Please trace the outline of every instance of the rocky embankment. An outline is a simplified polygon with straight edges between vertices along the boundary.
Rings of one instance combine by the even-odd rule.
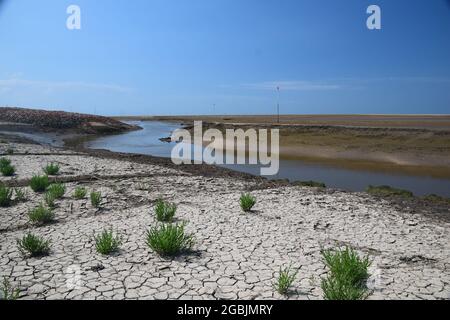
[[[10,124],[25,124],[41,130],[49,130],[70,131],[76,133],[90,134],[113,133],[118,133],[138,129],[138,127],[132,126],[114,119],[101,116],[67,112],[59,111],[52,111],[7,107],[0,107],[0,121]]]

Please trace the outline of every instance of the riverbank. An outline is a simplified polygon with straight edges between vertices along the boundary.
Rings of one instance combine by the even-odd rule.
[[[412,191],[415,195],[423,197],[434,194],[444,197],[443,202],[448,201],[448,185],[450,169],[446,166],[450,158],[443,156],[448,151],[448,146],[444,146],[447,138],[447,132],[440,130],[432,132],[418,129],[322,127],[300,126],[282,127],[281,136],[281,166],[278,175],[269,179],[288,179],[293,182],[313,181],[325,184],[329,187],[353,191],[364,191],[371,185],[387,185]],[[67,129],[53,130],[49,128],[41,129],[31,125],[18,123],[0,123],[0,134],[10,132],[46,144],[57,146],[65,146],[75,149],[89,152],[88,148],[113,150],[117,152],[147,154],[162,157],[169,157],[174,144],[160,142],[161,138],[168,136],[182,124],[170,122],[146,121],[132,121],[123,124],[124,127],[142,129],[137,131],[116,132],[112,135],[102,134],[88,134]],[[264,125],[245,125],[205,123],[203,128],[233,129],[237,127],[244,129],[257,128],[269,128]],[[233,170],[258,175],[258,167],[234,165],[225,167]],[[412,162],[398,161],[402,157],[411,159],[411,149],[415,149]],[[188,129],[193,126],[187,123],[183,126]],[[389,154],[385,153],[387,148],[391,149]],[[382,158],[374,160],[377,156]]]
[[[291,116],[282,116],[279,125],[273,117],[265,116],[248,117],[244,116],[177,116],[155,117],[126,117],[121,120],[132,120],[177,121],[188,128],[192,126],[194,120],[202,120],[204,129],[213,128],[221,130],[240,128],[245,129],[271,129],[276,128],[280,130],[280,158],[288,160],[299,160],[310,163],[324,164],[351,170],[362,170],[384,172],[392,174],[402,174],[450,179],[450,116],[407,116],[382,116],[358,115],[340,116],[336,115],[306,116],[293,115]]]
[[[2,157],[8,157],[16,167],[16,177],[0,179],[7,185],[20,187],[27,193],[27,200],[6,208],[0,208],[0,276],[5,276],[18,288],[23,299],[286,299],[274,291],[272,284],[280,268],[291,264],[300,271],[288,299],[321,299],[320,279],[327,272],[320,255],[322,249],[347,245],[373,259],[369,284],[373,292],[369,299],[448,299],[450,292],[450,208],[413,198],[381,198],[362,193],[352,193],[329,189],[301,187],[282,181],[271,181],[210,166],[174,166],[169,159],[91,150],[71,150],[28,143],[24,140],[8,140],[4,135],[0,144]],[[194,252],[174,259],[161,259],[145,245],[145,231],[157,224],[153,216],[155,202],[159,197],[178,204],[177,221],[187,223],[187,231],[195,236]],[[55,180],[65,183],[66,193],[55,208],[56,222],[46,226],[35,226],[28,222],[27,212],[43,201],[42,195],[34,193],[27,186],[32,175],[40,173],[46,163],[57,163],[61,169]],[[50,255],[40,258],[23,258],[17,249],[16,239],[30,231],[51,241]],[[96,253],[93,237],[104,229],[112,229],[122,237],[121,250],[116,256],[104,257]],[[102,193],[101,208],[94,208],[87,199],[76,200],[72,196],[74,189],[79,186]],[[239,197],[244,192],[251,192],[258,200],[253,212],[243,213],[239,206]],[[72,288],[67,286],[68,270],[80,270],[80,287]]]
[[[236,124],[269,125],[296,126],[315,126],[356,127],[379,128],[403,128],[416,129],[439,130],[450,130],[450,115],[280,115],[280,123],[276,115],[210,115],[188,115],[174,116],[122,116],[113,118],[124,120],[153,121],[168,121],[192,123],[195,120],[200,120],[209,123]]]

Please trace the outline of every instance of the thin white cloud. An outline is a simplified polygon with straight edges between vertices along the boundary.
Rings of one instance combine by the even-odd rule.
[[[396,82],[401,83],[399,82],[408,83],[427,83],[446,84],[450,83],[450,78],[443,77],[425,76],[388,76],[384,77],[378,77],[366,78],[358,77],[342,78],[334,81],[341,81],[347,83],[359,83],[359,84],[363,83],[386,82]]]
[[[320,91],[344,89],[357,88],[365,84],[367,85],[373,83],[385,82],[408,83],[422,83],[445,84],[450,84],[450,78],[427,76],[392,76],[388,77],[360,78],[347,78],[329,79],[321,81],[314,81],[298,80],[292,81],[270,81],[254,83],[249,83],[241,84],[240,87],[258,90],[276,90],[278,86],[282,91]],[[227,85],[221,85],[220,87],[224,89],[234,87]]]
[[[279,86],[280,90],[291,91],[308,91],[331,90],[336,90],[342,88],[342,85],[322,82],[304,81],[268,81],[266,82],[254,83],[242,84],[241,86],[251,89],[262,90],[276,90]]]
[[[12,78],[4,80],[0,79],[0,89],[6,91],[18,88],[37,88],[41,89],[45,91],[68,90],[78,90],[82,89],[93,90],[112,91],[121,93],[125,93],[129,92],[133,90],[132,88],[124,87],[119,85],[111,84],[92,83],[76,81],[48,81],[30,80],[15,78]]]
[[[386,79],[393,81],[414,82],[431,83],[442,84],[446,84],[450,83],[450,78],[438,77],[434,77],[420,76],[422,77],[415,76],[412,76],[408,77],[391,77]]]

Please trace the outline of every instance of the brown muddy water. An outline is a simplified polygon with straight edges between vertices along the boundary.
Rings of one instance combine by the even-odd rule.
[[[374,170],[351,169],[334,166],[330,164],[316,163],[299,160],[288,160],[280,159],[280,169],[278,175],[267,177],[269,179],[287,179],[291,181],[307,181],[311,180],[323,182],[329,187],[352,191],[364,191],[368,185],[387,185],[412,191],[415,195],[420,196],[430,194],[435,194],[445,197],[450,197],[450,179],[438,178],[422,175],[418,176],[410,174],[390,172],[381,172]],[[163,142],[158,139],[170,136],[172,132],[181,126],[177,123],[172,123],[156,121],[128,121],[128,123],[140,126],[143,130],[117,135],[100,137],[86,143],[86,147],[93,149],[104,149],[116,152],[144,154],[160,157],[170,157],[174,143]],[[258,175],[260,174],[260,165],[220,165],[233,170]]]

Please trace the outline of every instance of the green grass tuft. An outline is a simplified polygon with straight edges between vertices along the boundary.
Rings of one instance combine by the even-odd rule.
[[[374,186],[370,185],[367,189],[367,193],[374,195],[385,197],[395,196],[396,197],[412,198],[414,195],[412,192],[407,190],[394,188],[389,186]]]
[[[31,178],[30,185],[31,189],[35,192],[41,193],[46,191],[46,190],[50,184],[49,181],[48,176],[34,176]]]
[[[11,205],[12,201],[13,190],[10,188],[2,184],[0,184],[0,207],[8,207]]]
[[[15,167],[11,165],[6,165],[8,166],[4,166],[0,167],[0,171],[4,177],[10,177],[14,175],[16,171]]]
[[[177,208],[178,207],[174,204],[168,203],[160,199],[156,201],[155,212],[158,221],[163,222],[172,222],[176,212]]]
[[[59,165],[51,163],[52,164],[48,164],[45,168],[44,166],[43,170],[47,175],[54,176],[58,174],[60,170],[60,169]]]
[[[15,173],[15,167],[11,165],[11,160],[6,158],[0,158],[0,171],[2,175],[6,177],[10,177],[14,175]]]
[[[55,204],[56,199],[55,195],[49,192],[46,192],[44,196],[44,200],[46,204],[49,208],[55,208],[56,206],[56,202]]]
[[[256,198],[250,194],[242,194],[240,198],[240,203],[241,209],[245,212],[250,212],[256,203]]]
[[[101,204],[102,196],[100,192],[91,192],[90,195],[91,205],[96,208],[99,208]]]
[[[11,164],[11,160],[3,157],[1,158],[0,159],[0,168],[7,166],[10,166]]]
[[[147,244],[151,249],[157,253],[162,256],[175,256],[190,250],[194,244],[194,239],[192,235],[186,234],[184,229],[185,225],[162,224],[162,225],[151,228],[147,233]]]
[[[29,233],[22,238],[17,240],[17,243],[19,250],[24,256],[37,257],[48,255],[50,248],[50,242],[39,236]]]
[[[118,251],[121,244],[121,238],[118,236],[114,236],[114,235],[112,231],[104,230],[100,235],[96,236],[95,237],[96,249],[98,253],[105,255],[109,255],[113,253]]]
[[[298,273],[298,270],[292,270],[292,266],[289,266],[285,268],[280,268],[279,275],[276,282],[274,283],[274,287],[277,291],[279,293],[283,295],[287,295],[289,292],[289,290],[295,280]]]
[[[324,250],[322,253],[324,259],[325,265],[329,268],[331,275],[338,276],[343,276],[351,280],[353,284],[359,284],[366,280],[369,277],[368,270],[371,264],[369,257],[360,258],[357,252],[352,249],[347,247],[347,248],[339,250]]]
[[[73,197],[78,200],[85,199],[87,192],[86,188],[80,187],[78,187],[74,190]]]
[[[60,183],[56,183],[49,186],[46,193],[44,197],[44,199],[46,203],[49,208],[55,208],[55,200],[60,199],[64,196],[66,189],[64,185]]]
[[[53,212],[50,208],[45,208],[42,204],[32,210],[29,211],[28,215],[30,222],[37,224],[46,224],[51,222],[54,220],[55,216]]]
[[[369,294],[369,291],[366,286],[366,281],[370,275],[368,272],[371,262],[368,256],[361,258],[352,248],[346,248],[342,250],[326,250],[322,252],[323,259],[325,264],[328,268],[329,272],[326,278],[322,279],[321,286],[324,293],[324,299],[329,300],[362,300],[367,298]]]
[[[0,300],[17,300],[20,294],[19,290],[12,287],[9,281],[6,277],[3,277],[3,282],[1,283],[0,290]]]
[[[346,283],[346,282],[334,277],[329,277],[322,279],[321,286],[322,290],[324,293],[324,300],[365,300],[369,295],[368,289],[363,287],[353,286]]]
[[[61,199],[64,195],[66,191],[66,190],[65,186],[61,183],[54,183],[56,184],[52,184],[48,187],[47,192],[54,196],[55,199]]]

